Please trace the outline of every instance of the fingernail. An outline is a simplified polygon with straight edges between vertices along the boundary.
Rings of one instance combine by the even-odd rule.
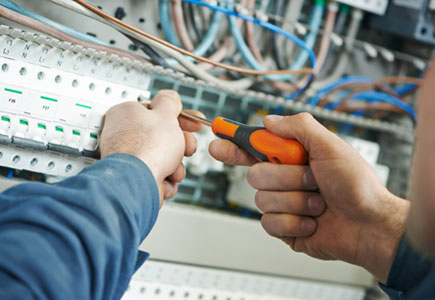
[[[304,232],[310,232],[314,231],[316,227],[316,223],[313,219],[309,218],[304,218],[301,222],[301,230]]]
[[[173,99],[177,99],[179,98],[179,94],[176,91],[172,90],[164,89],[166,90],[161,90],[156,94],[159,96],[163,96],[168,97]]]
[[[166,181],[164,182],[165,188],[165,198],[167,198],[173,191],[173,185]]]
[[[323,212],[324,208],[324,204],[323,200],[320,196],[316,195],[308,198],[307,202],[308,210],[314,214],[318,214]]]
[[[312,171],[310,170],[312,169],[307,169],[305,173],[304,174],[303,179],[305,187],[309,188],[310,189],[315,189],[318,187],[316,182]]]
[[[265,117],[270,121],[274,122],[282,120],[285,117],[278,115],[269,115]]]

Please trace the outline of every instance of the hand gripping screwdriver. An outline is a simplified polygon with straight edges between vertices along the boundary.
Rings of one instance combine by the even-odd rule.
[[[184,111],[180,115],[194,120],[211,127],[213,132],[216,136],[230,141],[248,152],[253,156],[260,161],[279,164],[298,165],[302,165],[307,164],[307,153],[302,145],[298,141],[290,139],[283,138],[274,134],[263,127],[251,126],[239,123],[235,121],[221,117],[217,117],[212,121],[196,116],[188,112]]]

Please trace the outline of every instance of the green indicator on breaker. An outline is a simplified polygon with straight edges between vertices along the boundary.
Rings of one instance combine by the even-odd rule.
[[[89,109],[93,109],[91,108],[93,107],[85,105],[77,103],[76,102],[76,106],[85,108]]]
[[[39,97],[44,100],[46,100],[54,102],[58,102],[58,100],[53,98],[43,96]]]
[[[46,125],[42,124],[43,123],[38,123],[37,127],[40,129],[46,130]]]
[[[18,94],[22,94],[22,91],[15,90],[13,89],[5,88],[4,91]]]
[[[62,127],[56,126],[55,129],[56,131],[61,132],[63,133],[64,131]]]
[[[79,131],[75,130],[72,131],[73,135],[80,136],[81,135]]]
[[[21,119],[19,122],[22,126],[23,125],[28,126],[28,121],[26,120]]]
[[[98,139],[98,135],[94,133],[90,133],[90,137],[94,139]]]
[[[6,116],[2,116],[1,119],[1,120],[6,122],[10,122],[10,118]]]

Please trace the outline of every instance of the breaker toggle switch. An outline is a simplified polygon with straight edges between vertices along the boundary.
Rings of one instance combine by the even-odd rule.
[[[8,116],[4,116],[3,114],[0,119],[0,134],[6,135],[8,132],[11,125],[11,118]]]
[[[35,128],[33,130],[33,140],[41,142],[44,142],[46,137],[47,129],[46,124],[44,123],[38,122],[40,123],[37,123]]]
[[[14,135],[14,136],[23,138],[28,136],[29,126],[29,121],[25,119],[19,119],[16,128]]]
[[[51,127],[47,130],[47,139],[49,143],[55,144],[62,145],[65,139],[65,134],[64,129],[62,126],[56,125],[53,127],[55,128]]]
[[[70,136],[69,137],[67,146],[69,147],[78,149],[80,147],[81,137],[81,131],[74,129],[73,129]]]

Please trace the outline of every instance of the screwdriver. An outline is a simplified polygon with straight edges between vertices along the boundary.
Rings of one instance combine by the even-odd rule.
[[[230,141],[248,152],[257,159],[264,162],[269,162],[278,164],[297,165],[303,165],[307,163],[307,153],[302,145],[298,141],[290,139],[285,139],[272,133],[264,127],[251,126],[239,123],[235,121],[221,117],[217,117],[212,121],[194,115],[186,111],[182,111],[180,115],[199,122],[203,124],[211,127],[213,132],[216,136]]]

